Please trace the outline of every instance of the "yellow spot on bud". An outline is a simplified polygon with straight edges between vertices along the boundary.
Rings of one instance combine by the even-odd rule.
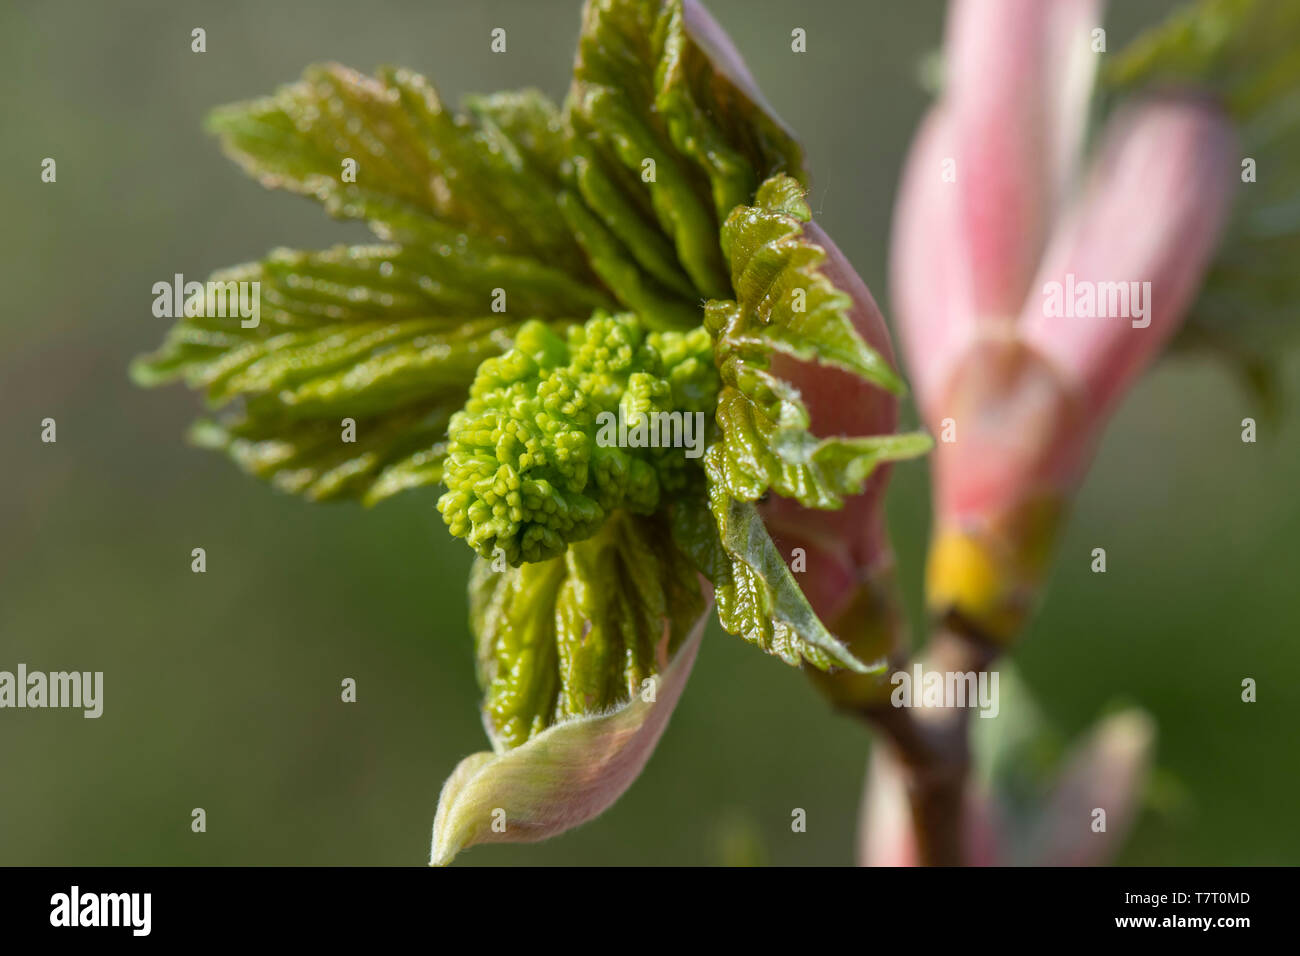
[[[939,533],[932,544],[927,569],[927,599],[932,610],[939,613],[953,611],[984,628],[990,620],[1003,617],[1002,610],[1006,595],[997,562],[984,543],[960,530],[947,530]]]

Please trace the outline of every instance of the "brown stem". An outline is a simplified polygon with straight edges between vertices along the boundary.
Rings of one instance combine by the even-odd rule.
[[[899,708],[885,704],[862,711],[862,715],[885,737],[884,744],[891,747],[903,771],[912,817],[920,865],[962,865],[968,861],[966,814],[966,787],[970,766],[968,709],[964,708],[941,709]],[[982,671],[996,658],[997,649],[973,636],[947,627],[936,631],[929,644],[924,665],[927,670],[950,672]]]

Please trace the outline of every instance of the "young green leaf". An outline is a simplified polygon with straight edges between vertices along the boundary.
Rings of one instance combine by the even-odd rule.
[[[439,484],[446,455],[445,436],[449,408],[433,399],[388,415],[356,419],[356,442],[343,443],[339,424],[332,420],[309,420],[285,424],[271,420],[236,416],[221,420],[202,419],[192,426],[189,437],[195,445],[227,453],[245,471],[270,482],[276,489],[318,501],[358,497],[369,506],[407,489]]]
[[[682,0],[592,0],[585,8],[573,83],[566,104],[578,191],[596,221],[570,224],[583,236],[597,236],[602,253],[596,268],[613,288],[616,274],[633,263],[655,295],[691,303],[729,293],[726,267],[717,242],[717,227],[736,204],[749,201],[762,178],[781,170],[805,178],[801,149],[743,80],[730,75],[734,65],[717,59],[697,40]],[[644,303],[628,301],[627,305],[651,316]]]
[[[821,273],[826,251],[806,238],[802,225],[812,219],[799,184],[787,176],[777,176],[762,184],[754,205],[735,208],[722,230],[722,248],[728,259],[736,300],[708,302],[704,324],[715,340],[715,353],[723,384],[717,411],[723,439],[713,454],[713,476],[734,498],[752,502],[770,490],[813,508],[832,509],[842,506],[843,496],[856,494],[879,463],[922,455],[931,444],[923,434],[816,438],[810,431],[810,416],[797,390],[769,370],[776,354],[838,368],[895,394],[903,385],[887,361],[861,339],[849,316],[854,301]]]
[[[406,69],[386,69],[371,77],[336,64],[308,67],[301,81],[284,87],[271,97],[218,108],[207,123],[221,138],[225,151],[265,186],[283,188],[319,199],[333,216],[368,220],[381,236],[435,245],[462,233],[488,241],[504,252],[555,266],[577,278],[590,279],[583,255],[564,224],[557,205],[564,132],[556,110],[539,92],[525,91],[473,99],[464,115],[448,110],[426,79]],[[347,159],[356,163],[351,176],[343,175]]]
[[[137,382],[152,386],[179,379],[206,392],[210,404],[225,411],[216,421],[202,422],[193,434],[201,445],[227,450],[241,466],[287,490],[314,498],[363,497],[369,502],[440,480],[447,421],[463,402],[480,363],[509,349],[517,324],[490,312],[490,284],[513,274],[512,291],[528,308],[558,325],[606,300],[558,273],[542,271],[534,264],[511,271],[513,262],[493,253],[478,258],[468,242],[459,260],[432,250],[389,244],[338,248],[314,254],[279,250],[263,262],[217,273],[202,296],[194,297],[158,352],[136,360],[131,371]],[[249,328],[228,302],[219,309],[215,285],[235,290],[238,283],[257,283],[261,309]],[[344,419],[355,423],[345,439]]]
[[[653,689],[705,607],[694,566],[675,545],[663,516],[637,516],[621,511],[611,516],[593,538],[571,545],[561,556],[496,572],[489,560],[478,559],[471,581],[471,621],[477,642],[479,679],[484,692],[484,723],[498,752],[518,747],[547,728],[572,718],[608,712]]]
[[[132,374],[147,386],[179,379],[206,389],[213,404],[244,404],[240,412],[195,428],[201,445],[226,449],[246,469],[314,499],[361,495],[369,502],[442,479],[444,454],[442,426],[462,403],[478,359],[503,352],[523,318],[578,322],[600,309],[632,308],[650,330],[698,328],[701,295],[682,262],[719,259],[716,235],[721,203],[748,197],[759,174],[771,167],[802,170],[798,147],[737,73],[738,57],[722,49],[720,65],[692,41],[680,2],[616,1],[590,5],[582,44],[593,64],[611,56],[620,62],[612,93],[578,75],[565,118],[536,91],[468,98],[462,113],[447,111],[428,82],[409,71],[385,69],[372,78],[337,65],[316,66],[272,96],[216,109],[208,121],[229,154],[262,183],[318,198],[336,216],[365,219],[390,245],[338,248],[321,253],[276,252],[263,263],[218,273],[212,280],[261,284],[261,323],[250,329],[205,307],[181,319],[159,352],[137,361]],[[643,181],[618,163],[609,143],[634,134],[652,137],[666,155],[666,180]],[[573,104],[587,96],[617,98],[636,90],[622,105],[636,113],[623,124],[580,135],[574,128],[596,117]],[[356,441],[339,446],[331,437],[345,417],[356,422]],[[643,22],[656,24],[656,39],[628,37],[619,32]],[[496,326],[477,317],[499,309],[507,311]],[[716,192],[717,210],[698,198]],[[398,423],[415,423],[401,436]]]
[[[678,545],[713,586],[719,620],[724,629],[795,667],[807,662],[822,671],[841,666],[863,674],[878,670],[883,664],[859,661],[823,624],[812,609],[775,546],[753,504],[733,498],[714,474],[719,449],[715,444],[706,454],[707,494],[685,494],[675,500],[670,511],[672,533]]]
[[[441,481],[446,426],[483,359],[507,350],[521,316],[566,323],[616,303],[596,279],[558,210],[566,138],[558,111],[539,94],[530,91],[470,99],[462,116],[447,112],[425,80],[407,71],[384,70],[375,79],[338,66],[311,67],[303,79],[262,100],[219,108],[209,119],[227,151],[264,184],[317,197],[335,215],[368,219],[380,235],[402,242],[305,253],[279,249],[262,262],[217,273],[208,283],[224,289],[253,288],[261,306],[250,324],[206,295],[193,297],[159,352],[136,361],[132,373],[140,384],[155,385],[179,379],[206,391],[212,405],[237,407],[237,412],[197,425],[193,435],[201,445],[227,450],[241,466],[281,487],[317,499],[357,495],[372,503],[397,492]],[[343,439],[343,420],[354,422],[354,433]],[[350,177],[342,167],[348,159],[358,164]]]
[[[485,842],[532,842],[546,839],[586,822],[604,812],[637,779],[664,730],[692,668],[706,620],[701,616],[658,675],[655,695],[638,694],[604,712],[591,712],[555,723],[513,749],[477,753],[463,760],[443,786],[433,827],[430,864],[437,866],[447,865],[463,849]]]

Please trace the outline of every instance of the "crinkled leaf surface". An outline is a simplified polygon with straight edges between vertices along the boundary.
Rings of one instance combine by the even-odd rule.
[[[451,262],[435,254],[388,244],[338,248],[319,253],[277,251],[262,263],[219,272],[213,282],[258,282],[262,306],[257,327],[244,328],[238,316],[218,317],[216,307],[179,321],[157,353],[138,359],[131,370],[138,383],[155,384],[181,379],[205,392],[218,417],[197,426],[193,434],[200,444],[227,450],[241,466],[283,488],[316,499],[349,496],[378,500],[405,487],[439,481],[443,441],[449,416],[460,407],[480,361],[508,349],[516,324],[489,310],[489,290],[473,312],[467,311],[466,273],[457,276]],[[341,422],[348,417],[355,422],[355,442],[343,442]],[[560,324],[559,314],[582,306],[558,301],[549,306]]]
[[[617,511],[590,539],[570,545],[563,556],[494,572],[491,561],[478,559],[471,582],[471,604],[485,725],[498,751],[516,747],[554,724],[573,717],[607,712],[639,695],[646,681],[662,673],[704,608],[695,567],[676,546],[663,515],[639,516]]]
[[[771,358],[778,353],[844,370],[892,393],[903,387],[889,363],[862,340],[851,322],[852,299],[820,273],[827,253],[806,238],[801,225],[811,219],[800,183],[780,174],[762,184],[753,206],[738,206],[727,219],[721,237],[737,299],[707,303],[705,325],[712,336],[722,383],[717,415],[721,436],[705,453],[708,516],[702,502],[682,501],[674,511],[674,526],[685,547],[714,586],[720,621],[724,628],[791,664],[809,663],[823,670],[837,666],[867,673],[873,666],[856,659],[820,622],[773,543],[753,503],[771,491],[816,508],[841,508],[844,496],[858,493],[878,464],[925,453],[931,442],[925,434],[818,438],[811,433],[809,414],[797,390],[770,370]]]
[[[336,217],[365,220],[386,244],[304,253],[278,251],[263,262],[219,273],[214,279],[261,283],[262,322],[246,330],[233,318],[182,317],[160,350],[133,366],[137,382],[153,385],[180,379],[203,389],[222,414],[193,431],[200,444],[227,450],[245,469],[310,498],[362,497],[369,502],[441,480],[446,422],[463,403],[477,359],[502,352],[524,320],[583,321],[597,309],[629,308],[653,329],[688,329],[701,324],[700,299],[727,287],[716,236],[730,206],[749,199],[759,179],[778,168],[804,175],[800,149],[758,97],[738,57],[700,7],[675,0],[601,0],[587,5],[572,91],[563,114],[535,90],[468,98],[461,111],[448,110],[427,80],[405,69],[382,69],[373,77],[333,64],[308,68],[302,79],[265,98],[218,108],[208,121],[227,153],[264,185],[316,198]],[[338,440],[343,417],[356,420],[356,443]],[[356,161],[355,183],[342,177],[344,160]],[[506,292],[505,313],[492,312],[497,289]],[[645,176],[645,159],[657,162],[653,175]]]
[[[432,863],[445,864],[464,847],[485,841],[537,841],[589,820],[613,803],[639,774],[667,723],[694,661],[707,608],[694,567],[676,546],[661,516],[641,517],[622,512],[612,517],[596,537],[570,546],[564,556],[494,572],[490,561],[478,560],[471,581],[471,616],[478,647],[478,673],[484,693],[483,720],[496,751],[466,757],[444,785],[434,826]],[[494,813],[503,813],[504,830],[492,828]]]
[[[484,721],[495,751],[466,759],[444,787],[434,831],[434,863],[477,841],[538,839],[582,822],[611,804],[642,768],[681,690],[696,650],[704,605],[697,568],[716,581],[727,628],[790,662],[866,670],[818,622],[750,503],[769,489],[829,508],[858,489],[877,462],[914,453],[908,439],[812,438],[800,396],[767,372],[776,352],[839,367],[890,390],[900,387],[887,363],[862,343],[846,317],[852,301],[817,272],[824,253],[802,236],[804,166],[800,148],[767,108],[730,42],[695,0],[588,0],[573,79],[563,112],[532,91],[468,99],[460,111],[448,110],[424,78],[391,68],[369,77],[335,65],[315,67],[270,97],[218,109],[209,120],[227,152],[264,185],[316,198],[334,216],[367,222],[382,243],[305,253],[282,251],[214,278],[260,284],[262,308],[255,327],[213,315],[211,293],[196,297],[158,352],[135,363],[134,374],[145,385],[178,380],[204,390],[216,413],[194,435],[284,489],[319,498],[354,496],[369,501],[443,480],[449,427],[483,361],[505,354],[531,319],[561,331],[602,312],[630,313],[654,336],[700,329],[708,298],[713,356],[731,393],[705,473],[693,465],[673,505],[642,516],[616,509],[592,536],[569,543],[559,556],[514,567],[480,560],[470,585]],[[780,300],[797,283],[808,290],[807,312]],[[339,440],[343,419],[355,420],[356,441]],[[505,832],[492,828],[496,809],[504,811]],[[341,174],[355,161],[355,183]]]
[[[257,283],[261,302],[259,323],[250,328],[202,295],[172,330],[160,350],[134,363],[135,380],[152,385],[180,379],[205,392],[220,416],[197,424],[193,436],[202,445],[226,450],[244,469],[309,498],[361,497],[370,503],[406,489],[441,481],[447,421],[461,407],[480,361],[507,350],[523,316],[567,325],[613,303],[561,219],[558,202],[564,139],[559,112],[536,92],[474,98],[462,115],[446,111],[426,81],[404,70],[386,70],[371,78],[334,65],[308,69],[303,80],[261,100],[219,108],[209,120],[227,151],[263,183],[319,198],[334,215],[365,219],[387,243],[305,252],[278,250],[262,262],[217,273],[213,281]],[[341,163],[348,158],[358,161],[356,183],[342,181]],[[342,419],[355,421],[355,442],[342,441]],[[493,311],[497,289],[506,292],[506,312]]]
[[[728,496],[720,481],[712,480],[707,502],[699,495],[685,495],[672,507],[672,532],[679,545],[712,584],[720,622],[726,630],[795,667],[806,662],[822,670],[840,666],[866,674],[884,665],[859,661],[823,624],[813,611],[767,531],[754,505]]]
[[[483,842],[537,842],[589,821],[613,804],[639,775],[664,730],[691,670],[705,624],[702,617],[658,678],[654,700],[639,695],[605,713],[582,715],[557,723],[512,750],[478,753],[464,759],[443,786],[433,827],[431,865],[447,865],[460,850]]]
[[[220,135],[225,151],[265,186],[286,189],[319,199],[333,216],[368,220],[380,235],[433,247],[466,235],[490,241],[496,250],[554,266],[582,280],[590,276],[574,238],[563,226],[558,207],[563,128],[554,106],[536,90],[471,99],[464,113],[447,109],[427,80],[410,70],[385,68],[372,77],[333,63],[309,68],[301,80],[264,99],[218,108],[208,119],[209,128]],[[344,181],[340,171],[345,158],[357,162],[356,182]]]
[[[728,218],[722,232],[722,247],[728,259],[736,299],[707,303],[705,324],[715,341],[715,354],[723,382],[717,412],[723,439],[711,455],[717,476],[732,497],[752,502],[770,490],[813,508],[839,508],[845,495],[857,494],[878,463],[924,454],[931,442],[924,434],[816,438],[810,431],[810,416],[797,390],[769,370],[775,353],[841,369],[892,393],[903,388],[891,365],[861,339],[849,316],[854,301],[820,273],[827,253],[805,237],[802,226],[811,219],[800,184],[788,177],[777,175],[760,187],[754,206],[738,206]]]
[[[695,36],[682,0],[592,0],[586,6],[571,90],[566,103],[577,192],[583,202],[571,197],[564,207],[596,270],[627,306],[639,312],[655,328],[682,322],[699,325],[699,300],[730,294],[725,261],[718,244],[718,228],[735,205],[750,201],[760,181],[779,170],[805,178],[801,150],[784,128],[744,86],[715,63]]]
[[[1256,181],[1239,183],[1233,215],[1199,296],[1174,344],[1184,347],[1209,347],[1233,359],[1255,385],[1268,389],[1279,347],[1296,343],[1295,302],[1300,293],[1300,6],[1294,0],[1200,0],[1176,11],[1168,20],[1144,34],[1117,55],[1103,75],[1103,90],[1110,98],[1168,87],[1198,88],[1217,98],[1236,122],[1245,157],[1256,161]]]

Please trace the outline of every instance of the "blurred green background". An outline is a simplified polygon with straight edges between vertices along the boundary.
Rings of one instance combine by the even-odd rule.
[[[317,60],[406,65],[430,75],[447,97],[532,84],[559,98],[566,87],[578,17],[577,0],[155,3],[16,0],[0,9],[3,315],[0,319],[0,668],[104,670],[105,712],[98,721],[67,711],[0,711],[0,864],[422,864],[440,784],[460,758],[487,745],[478,721],[464,591],[470,551],[447,536],[428,492],[365,511],[354,505],[313,506],[272,492],[220,457],[185,446],[181,434],[201,402],[183,389],[140,392],[126,380],[128,359],[158,343],[168,322],[151,316],[152,283],[257,258],[276,245],[314,248],[368,236],[363,227],[330,222],[311,201],[263,191],[223,158],[199,125],[210,106],[267,92]],[[1285,365],[1289,409],[1281,423],[1262,421],[1258,444],[1241,443],[1239,420],[1260,411],[1221,367],[1186,359],[1162,363],[1130,396],[1110,430],[1069,525],[1046,604],[1016,658],[1050,718],[1073,735],[1117,698],[1145,705],[1159,721],[1160,809],[1145,812],[1123,863],[1300,863],[1297,809],[1300,645],[1300,363]],[[640,782],[603,818],[545,845],[472,849],[464,864],[848,863],[868,743],[863,728],[832,715],[802,676],[714,628],[671,725]],[[883,302],[890,205],[905,148],[927,100],[917,84],[918,61],[940,41],[941,4],[879,0],[712,0],[772,104],[805,139],[815,180],[811,206]],[[893,532],[915,621],[927,519],[925,465],[898,468],[890,497]],[[1126,1],[1108,18],[1111,50],[1170,5]],[[507,28],[508,54],[489,53],[489,30]],[[1090,550],[1108,549],[1108,574],[1089,573]],[[358,680],[359,703],[340,703],[341,678]],[[790,53],[792,27],[808,30],[808,54]],[[1240,680],[1258,680],[1259,703],[1240,703]],[[191,548],[207,549],[207,574],[190,573]],[[57,419],[57,444],[39,441],[41,418]],[[57,184],[39,182],[44,156],[57,158]],[[192,27],[207,29],[207,53],[190,53]],[[207,833],[190,832],[191,808],[207,809]],[[789,831],[793,807],[807,810],[807,833]]]

